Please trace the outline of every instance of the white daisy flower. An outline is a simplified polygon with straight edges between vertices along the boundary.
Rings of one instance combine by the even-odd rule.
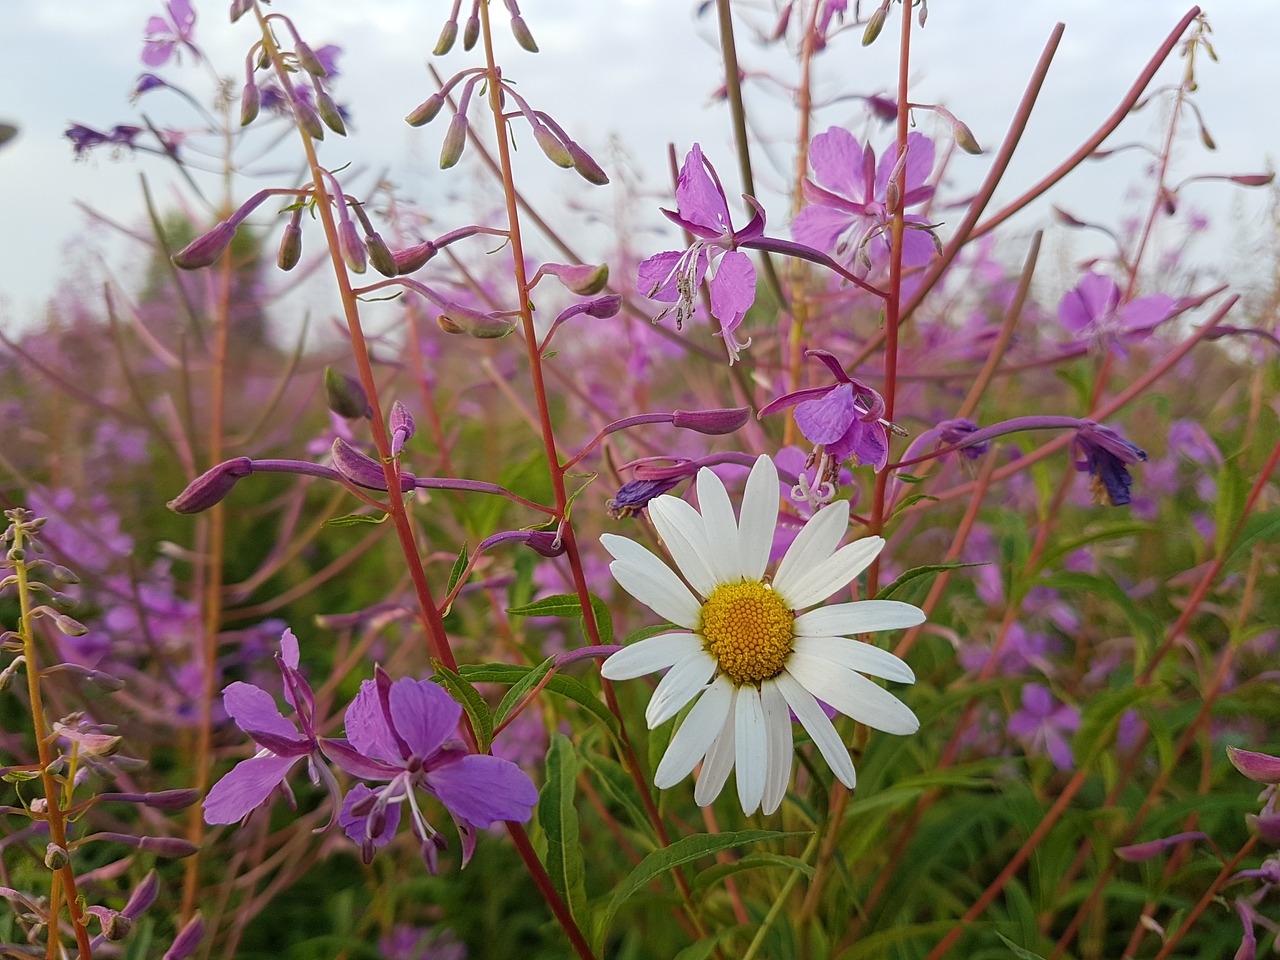
[[[818,700],[861,723],[892,734],[909,734],[919,729],[918,719],[903,702],[861,674],[907,683],[916,679],[907,664],[893,654],[848,635],[914,626],[925,620],[922,610],[902,602],[871,599],[810,609],[852,582],[880,552],[885,540],[871,536],[837,548],[849,522],[849,502],[837,501],[818,511],[803,527],[770,579],[766,573],[779,507],[779,481],[772,459],[760,456],[747,481],[738,522],[723,483],[706,467],[695,480],[702,513],[681,499],[665,495],[648,502],[651,519],[689,587],[659,558],[632,539],[606,534],[601,543],[614,558],[610,572],[625,591],[679,628],[639,641],[610,656],[602,665],[602,676],[619,681],[667,669],[645,710],[649,729],[670,719],[697,697],[658,766],[653,780],[659,789],[673,787],[703,761],[695,790],[695,802],[704,806],[715,800],[735,767],[738,796],[745,813],[774,813],[781,803],[789,781],[793,749],[791,710],[841,782],[852,789],[856,778],[851,756]]]

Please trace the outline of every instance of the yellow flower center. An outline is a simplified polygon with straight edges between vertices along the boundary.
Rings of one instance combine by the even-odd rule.
[[[717,661],[721,670],[738,686],[756,684],[780,674],[793,648],[795,614],[769,586],[758,580],[719,585],[702,606],[700,631],[706,649]]]

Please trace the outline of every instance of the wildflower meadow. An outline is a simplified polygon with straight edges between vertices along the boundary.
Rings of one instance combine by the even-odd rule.
[[[1211,9],[1146,23],[1129,85],[1088,106],[1095,132],[1036,175],[1009,174],[1050,74],[1066,23],[1046,37],[1002,134],[977,138],[962,102],[918,103],[915,79],[973,69],[974,51],[920,65],[912,45],[967,6],[926,0],[704,0],[665,27],[711,36],[719,88],[635,90],[671,110],[728,117],[730,133],[663,145],[669,168],[645,182],[603,128],[567,107],[590,78],[565,58],[552,96],[519,83],[532,58],[554,55],[535,0],[428,2],[440,33],[421,37],[420,87],[349,101],[343,78],[378,73],[377,55],[317,33],[297,0],[136,0],[139,75],[114,124],[67,118],[64,151],[141,175],[133,219],[96,218],[100,240],[130,254],[96,261],[34,318],[0,320],[0,502],[5,512],[0,585],[0,956],[18,958],[349,958],[353,960],[1034,960],[1264,957],[1275,950],[1280,879],[1280,420],[1280,197],[1267,164],[1220,170],[1197,85],[1216,65]],[[349,159],[365,115],[405,117],[404,133],[445,172],[428,188]],[[1242,195],[1268,197],[1246,283],[1224,281],[1194,253]],[[1098,221],[1056,198],[1077,171],[1138,152],[1144,160]],[[896,50],[894,71],[874,76],[858,65],[870,46]]]

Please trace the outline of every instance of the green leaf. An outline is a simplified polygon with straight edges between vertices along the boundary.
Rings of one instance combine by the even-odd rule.
[[[450,573],[446,590],[446,595],[451,594],[458,583],[467,567],[469,560],[467,545],[464,541]],[[449,612],[448,608],[440,612],[442,616],[447,616]]]
[[[614,633],[611,614],[608,607],[604,601],[593,594],[589,594],[592,609],[598,629],[601,645],[611,645],[614,641]]]
[[[744,830],[710,835],[696,835],[683,838],[646,856],[615,889],[599,920],[595,935],[595,948],[597,953],[601,953],[610,924],[618,909],[634,894],[665,873],[685,864],[732,848],[769,840],[776,840],[809,834],[758,830]]]
[[[1148,533],[1156,529],[1152,525],[1138,522],[1121,522],[1100,527],[1082,535],[1062,542],[1045,551],[1036,569],[1041,570],[1049,568],[1059,559],[1070,554],[1076,550],[1091,543]]]
[[[508,614],[528,617],[533,616],[567,617],[580,616],[582,611],[581,604],[576,595],[564,594],[546,597],[531,603],[507,609]]]
[[[633,826],[645,831],[651,841],[657,841],[652,825],[647,815],[633,779],[618,762],[594,751],[584,753],[584,760],[600,785],[602,793],[605,797],[623,808]]]
[[[388,513],[384,512],[379,515],[357,514],[348,515],[332,518],[324,522],[324,526],[332,526],[337,527],[364,524],[381,524],[389,517]]]
[[[903,592],[908,584],[925,577],[931,578],[944,571],[986,565],[981,563],[950,562],[939,564],[922,566],[913,568],[903,573],[892,583],[877,594],[876,599],[895,599],[899,593]]]
[[[1016,944],[996,930],[996,934],[999,938],[1011,951],[1018,960],[1045,960],[1042,956],[1032,952]]]
[[[551,656],[525,674],[519,681],[512,685],[494,712],[494,720],[495,726],[501,726],[512,709],[523,700],[526,694],[542,680],[550,670],[556,658]]]
[[[895,517],[904,510],[916,503],[922,501],[927,501],[940,502],[938,497],[925,494],[913,494],[905,499],[896,506],[890,517]]]
[[[1274,510],[1252,515],[1246,519],[1241,536],[1224,562],[1224,569],[1230,569],[1233,563],[1256,543],[1276,543],[1280,538],[1280,511]]]
[[[548,682],[545,689],[578,703],[598,718],[615,737],[621,736],[617,718],[612,714],[594,691],[577,679],[557,673]],[[493,663],[476,665],[463,665],[458,668],[461,676],[471,683],[490,682],[510,685],[518,682],[533,668],[510,664]]]
[[[694,894],[700,896],[711,887],[730,875],[749,870],[773,867],[802,872],[806,876],[812,876],[816,869],[802,858],[770,853],[755,853],[727,863],[719,863],[700,872],[692,884]]]
[[[1096,755],[1112,742],[1111,733],[1124,712],[1140,702],[1151,699],[1164,692],[1158,683],[1144,686],[1131,686],[1120,689],[1106,691],[1091,697],[1081,719],[1081,725],[1073,740],[1073,750],[1080,768],[1090,767]]]
[[[575,803],[575,784],[579,765],[572,742],[562,734],[557,733],[552,740],[548,753],[545,771],[546,780],[540,794],[537,817],[546,839],[546,867],[553,884],[576,919],[582,919],[586,903],[583,852]]]
[[[434,673],[432,679],[444,686],[461,705],[466,712],[479,742],[478,747],[480,753],[487,753],[492,738],[493,728],[493,718],[485,700],[470,682],[458,673],[451,670],[438,661],[433,659]]]

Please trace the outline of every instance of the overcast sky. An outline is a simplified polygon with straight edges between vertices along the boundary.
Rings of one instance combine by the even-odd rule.
[[[162,204],[172,198],[170,169],[157,160],[99,153],[77,164],[62,131],[74,120],[102,130],[136,119],[141,108],[162,125],[187,125],[190,114],[170,93],[152,92],[135,108],[126,101],[139,72],[144,21],[163,10],[159,0],[63,0],[7,4],[0,60],[0,120],[18,124],[20,137],[0,151],[0,200],[7,229],[0,231],[0,323],[26,323],[81,262],[68,243],[87,231],[78,200],[131,225],[142,222],[139,173],[147,173]],[[951,171],[960,187],[980,180],[1055,21],[1068,28],[1037,110],[1001,193],[1006,199],[1044,174],[1083,140],[1111,110],[1164,37],[1189,7],[1178,0],[987,0],[980,2],[935,1],[914,49],[913,100],[945,103],[971,127],[989,155],[957,158]],[[665,188],[665,151],[669,141],[682,153],[696,139],[736,191],[727,108],[709,97],[721,81],[711,17],[697,18],[693,0],[525,0],[521,9],[541,47],[540,55],[525,54],[503,33],[500,59],[519,90],[604,161],[611,138],[622,146],[657,197]],[[277,0],[273,10],[292,15],[312,47],[335,41],[345,48],[335,94],[354,111],[353,137],[323,143],[322,163],[389,171],[406,192],[424,200],[459,191],[458,172],[434,169],[444,123],[411,130],[401,118],[435,89],[424,67],[449,4],[446,0]],[[1280,154],[1280,56],[1276,42],[1280,6],[1273,0],[1235,0],[1207,7],[1219,63],[1200,62],[1198,103],[1218,148],[1211,154],[1189,138],[1178,149],[1180,174],[1261,172]],[[1077,215],[1118,225],[1121,214],[1139,210],[1133,191],[1145,162],[1136,151],[1080,171],[1055,197]],[[843,36],[818,60],[818,92],[823,94],[887,92],[894,80],[894,37],[888,32],[865,50],[854,33]],[[1212,245],[1228,274],[1240,267],[1232,246],[1260,227],[1266,191],[1245,192],[1218,183],[1191,186],[1185,198],[1217,222]],[[782,183],[795,121],[790,105],[766,85],[750,82],[747,106],[769,147],[756,157],[761,193]],[[227,22],[228,0],[196,0],[198,41],[222,75],[242,77],[242,55],[254,38],[252,24]],[[559,213],[586,189],[571,172],[548,169],[537,182],[547,208]],[[744,69],[794,77],[781,50],[763,50],[742,27],[738,52]],[[1127,121],[1112,142],[1158,141],[1160,109],[1150,108]],[[847,102],[822,109],[814,129],[847,122],[858,112]],[[190,68],[161,70],[166,79],[207,91],[203,72]],[[741,3],[748,21],[762,25],[771,21],[772,0]],[[477,61],[474,54],[456,50],[436,65],[446,76]],[[1028,231],[1049,218],[1043,203],[1016,225]],[[1176,82],[1181,68],[1175,60],[1162,71],[1156,85]],[[592,198],[606,211],[612,202],[611,185]],[[504,23],[503,5],[495,3],[495,20]],[[770,214],[786,207],[774,198]]]

